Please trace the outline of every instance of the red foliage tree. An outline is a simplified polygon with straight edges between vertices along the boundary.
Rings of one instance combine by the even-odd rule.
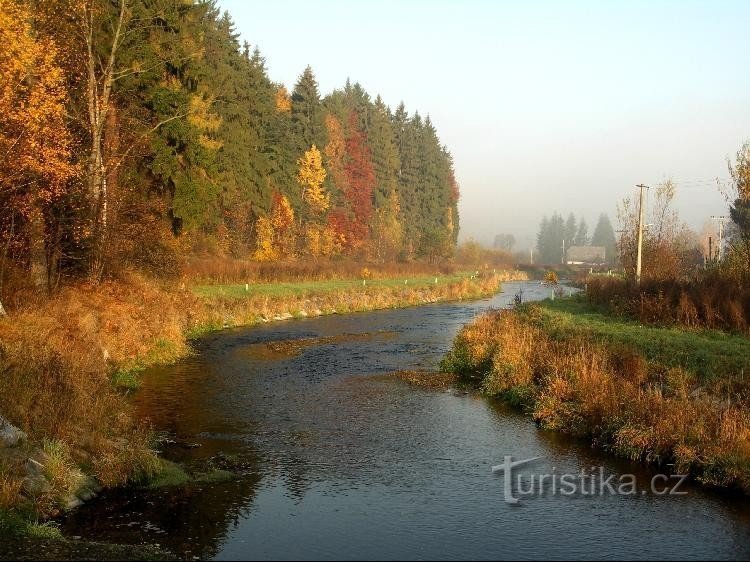
[[[369,224],[373,214],[373,194],[376,184],[376,178],[370,150],[366,133],[360,129],[356,112],[352,111],[349,117],[349,129],[346,141],[346,154],[345,171],[348,182],[344,194],[350,217],[340,216],[331,221],[336,227],[345,229],[344,235],[349,246],[354,248],[360,246],[369,239]]]

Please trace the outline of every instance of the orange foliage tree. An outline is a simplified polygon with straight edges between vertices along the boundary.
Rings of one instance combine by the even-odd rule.
[[[76,171],[71,162],[72,141],[65,122],[65,106],[67,95],[65,76],[58,62],[59,55],[57,47],[51,39],[39,37],[34,32],[33,15],[27,3],[16,0],[0,0],[0,130],[0,200],[3,212],[11,215],[5,224],[25,226],[24,243],[28,248],[33,279],[38,284],[42,284],[48,276],[45,261],[44,215],[49,205],[63,194],[66,184]],[[15,241],[15,232],[3,232],[6,251]]]

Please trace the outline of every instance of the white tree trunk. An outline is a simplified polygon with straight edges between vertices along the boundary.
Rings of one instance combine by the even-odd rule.
[[[0,303],[0,317],[4,317],[8,315],[7,314],[3,307],[1,300]]]

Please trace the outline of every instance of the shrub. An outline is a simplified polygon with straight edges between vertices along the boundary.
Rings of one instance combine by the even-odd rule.
[[[640,287],[631,281],[611,278],[590,278],[587,282],[587,296],[590,302],[615,315],[627,316],[646,324],[723,330],[747,333],[750,325],[750,288],[733,278],[715,274],[689,280],[644,281]]]
[[[738,487],[750,493],[750,388],[743,378],[729,377],[699,380],[694,374],[682,368],[666,368],[648,361],[636,350],[627,346],[603,343],[582,333],[561,333],[539,320],[538,306],[528,305],[519,309],[488,313],[462,329],[442,365],[443,370],[457,369],[466,378],[474,374],[479,376],[478,386],[486,393],[524,406],[542,427],[588,438],[594,444],[631,459],[660,464],[673,463],[677,471],[688,471],[707,484]]]

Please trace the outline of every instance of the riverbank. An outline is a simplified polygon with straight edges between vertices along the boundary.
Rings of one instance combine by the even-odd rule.
[[[0,451],[0,527],[23,532],[27,529],[18,520],[35,520],[74,506],[97,492],[90,485],[112,487],[157,476],[163,466],[153,452],[149,424],[133,415],[126,396],[138,387],[141,372],[148,366],[172,362],[190,352],[190,339],[213,330],[301,317],[413,306],[435,302],[480,298],[496,292],[501,281],[515,279],[516,272],[485,275],[435,276],[383,281],[361,280],[317,286],[306,284],[274,292],[264,285],[199,287],[164,285],[133,275],[122,281],[70,287],[46,302],[0,320],[0,413],[29,437]]]
[[[750,369],[750,338],[721,332],[652,327],[597,312],[582,298],[575,297],[485,314],[460,332],[441,366],[443,371],[453,372],[479,386],[485,394],[499,397],[524,408],[540,426],[578,436],[616,455],[662,466],[672,465],[676,473],[690,473],[698,481],[709,486],[730,487],[750,493],[750,386],[745,375]]]

